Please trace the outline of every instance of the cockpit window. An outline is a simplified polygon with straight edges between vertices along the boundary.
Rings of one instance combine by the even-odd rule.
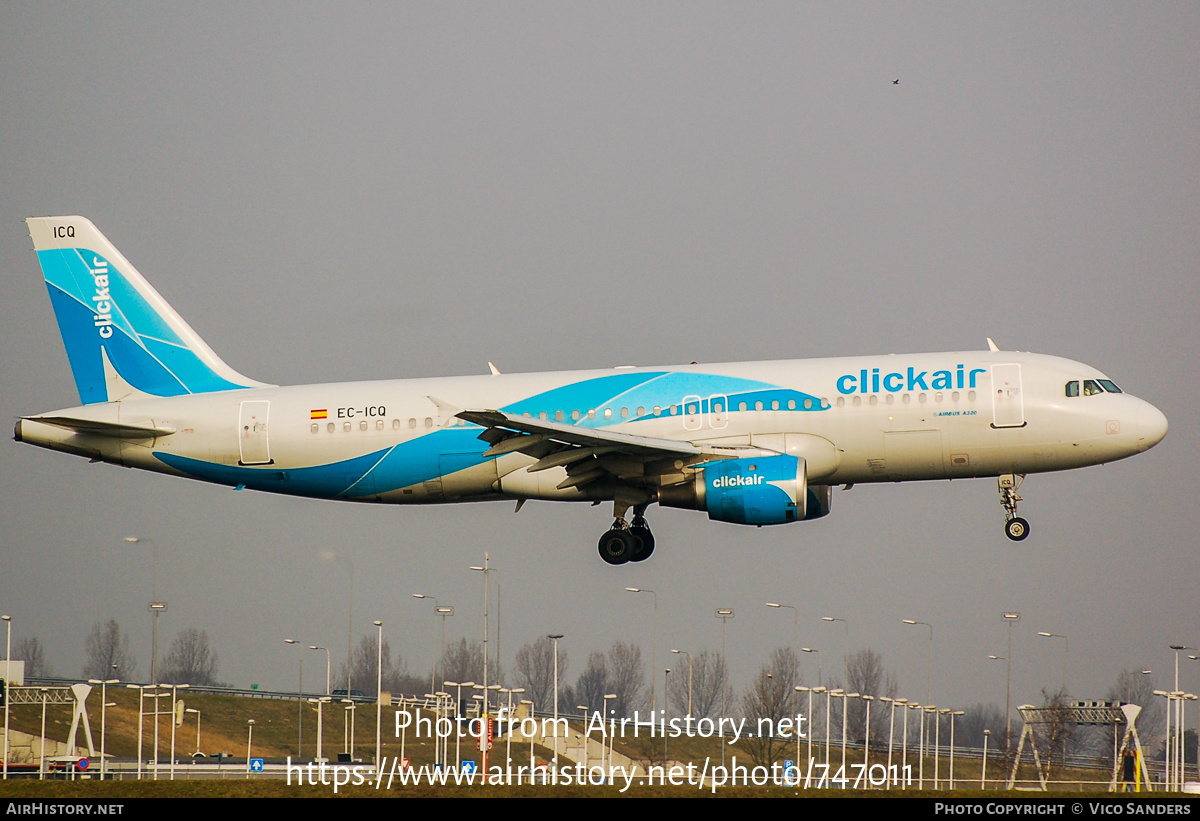
[[[1083,385],[1083,395],[1088,396],[1095,395],[1103,393],[1103,391],[1099,384],[1093,380],[1084,380]]]
[[[1071,381],[1066,383],[1065,388],[1065,393],[1066,397],[1075,397],[1079,396],[1079,386],[1081,384],[1077,381]]]
[[[1098,381],[1105,390],[1110,393],[1122,393],[1122,390],[1110,380],[1102,379]]]

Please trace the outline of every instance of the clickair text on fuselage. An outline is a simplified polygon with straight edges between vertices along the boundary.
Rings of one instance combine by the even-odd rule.
[[[978,374],[987,373],[986,369],[977,368],[967,371],[964,365],[958,364],[954,370],[920,371],[908,366],[906,373],[894,371],[881,375],[881,368],[863,369],[856,374],[846,374],[839,377],[836,383],[838,392],[844,395],[889,392],[975,388]]]

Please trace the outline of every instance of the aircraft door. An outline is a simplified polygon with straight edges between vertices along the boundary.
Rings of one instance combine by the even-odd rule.
[[[1023,412],[1023,402],[1021,376],[1021,367],[1019,363],[992,365],[991,370],[993,414],[993,428],[1023,427],[1025,423]]]
[[[726,395],[714,394],[707,400],[709,404],[709,422],[712,429],[724,429],[728,424],[729,420],[728,401]]]
[[[249,400],[240,402],[239,423],[239,465],[271,464],[268,435],[269,401],[261,400]]]
[[[703,422],[702,410],[701,409],[702,401],[699,395],[689,395],[682,398],[683,425],[685,429],[690,431],[699,430]]]

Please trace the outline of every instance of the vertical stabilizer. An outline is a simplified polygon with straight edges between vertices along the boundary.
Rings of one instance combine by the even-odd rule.
[[[159,397],[266,386],[236,372],[225,364],[88,219],[78,216],[28,218],[27,223],[38,256],[82,403],[89,404],[124,399],[123,395],[110,395],[114,374],[133,392]]]

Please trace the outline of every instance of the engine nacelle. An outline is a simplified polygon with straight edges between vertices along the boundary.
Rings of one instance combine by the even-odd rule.
[[[708,462],[698,468],[692,482],[660,488],[659,503],[665,506],[707,511],[711,520],[756,526],[788,523],[809,518],[809,502],[817,502],[813,518],[829,513],[829,493],[810,494],[807,486],[805,460],[794,456],[779,455]],[[829,489],[815,486],[816,491]]]

